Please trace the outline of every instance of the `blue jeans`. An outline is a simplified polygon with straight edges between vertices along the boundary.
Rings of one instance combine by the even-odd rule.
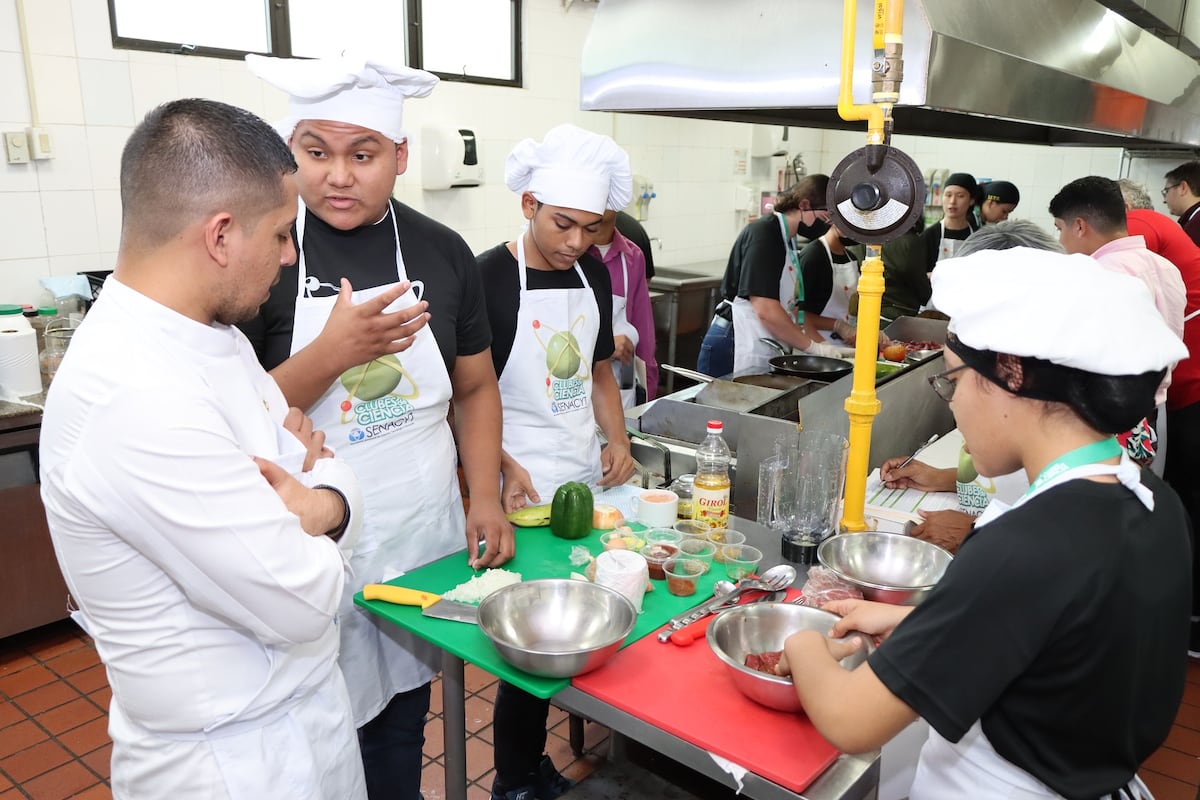
[[[698,371],[711,376],[723,376],[733,371],[734,359],[734,328],[732,323],[718,317],[710,326],[702,342],[697,367]],[[717,320],[728,325],[717,324]]]
[[[369,800],[383,800],[390,797],[399,800],[422,800],[420,792],[424,741],[423,731],[430,704],[431,685],[427,683],[412,690],[397,694],[377,716],[358,729],[358,735],[363,762]]]

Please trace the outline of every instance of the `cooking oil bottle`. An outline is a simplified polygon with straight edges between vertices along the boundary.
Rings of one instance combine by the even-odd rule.
[[[731,481],[729,474],[731,452],[723,437],[723,423],[719,420],[710,420],[707,425],[707,437],[696,450],[697,469],[694,481],[694,491],[692,505],[692,519],[705,521],[714,527],[726,528],[729,514]]]

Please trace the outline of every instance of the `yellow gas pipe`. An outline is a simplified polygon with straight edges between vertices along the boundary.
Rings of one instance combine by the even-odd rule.
[[[879,321],[884,284],[880,245],[868,245],[858,285],[859,300],[853,388],[844,405],[849,417],[849,452],[841,530],[854,532],[865,530],[864,509],[872,424],[881,407],[875,392]],[[857,0],[844,0],[842,63],[838,113],[846,121],[867,120],[867,146],[890,144],[892,105],[897,101],[901,69],[903,0],[875,0],[873,35],[875,57],[872,70],[875,89],[870,105],[854,105],[852,91]]]

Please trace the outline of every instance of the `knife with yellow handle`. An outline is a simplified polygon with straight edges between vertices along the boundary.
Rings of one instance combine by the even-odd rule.
[[[477,606],[442,599],[440,595],[431,592],[384,584],[369,584],[363,587],[363,597],[367,600],[376,600],[395,604],[421,607],[423,616],[473,624],[478,624]]]

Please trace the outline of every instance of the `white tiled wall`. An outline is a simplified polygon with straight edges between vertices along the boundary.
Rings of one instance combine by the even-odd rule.
[[[409,103],[405,113],[412,151],[408,172],[397,180],[396,197],[458,229],[477,252],[513,237],[521,221],[517,199],[503,185],[503,159],[518,139],[540,136],[556,123],[571,122],[614,137],[631,155],[634,171],[652,180],[657,194],[644,227],[659,240],[656,262],[666,265],[723,260],[745,217],[734,210],[734,187],[750,180],[734,171],[735,152],[751,146],[752,126],[735,123],[579,111],[579,56],[595,8],[578,2],[565,11],[560,0],[526,0],[524,44],[525,86],[520,89],[444,83],[429,98]],[[0,302],[31,302],[37,298],[39,276],[114,267],[119,240],[119,155],[133,124],[155,105],[177,97],[202,96],[240,105],[272,120],[284,116],[285,98],[249,74],[241,62],[112,49],[105,2],[98,0],[23,0],[38,122],[53,134],[57,158],[24,165],[0,164]],[[898,136],[896,142],[925,169],[941,167],[1015,181],[1024,198],[1017,214],[1050,227],[1045,205],[1064,182],[1086,174],[1118,175],[1119,149],[1055,149]],[[475,130],[484,167],[483,186],[432,193],[420,188],[420,132],[422,124],[446,124]],[[0,131],[22,130],[33,121],[17,22],[16,0],[0,1]],[[792,129],[787,147],[802,155],[809,172],[828,171],[864,140],[860,133]],[[752,159],[761,174],[773,176],[784,160]]]

